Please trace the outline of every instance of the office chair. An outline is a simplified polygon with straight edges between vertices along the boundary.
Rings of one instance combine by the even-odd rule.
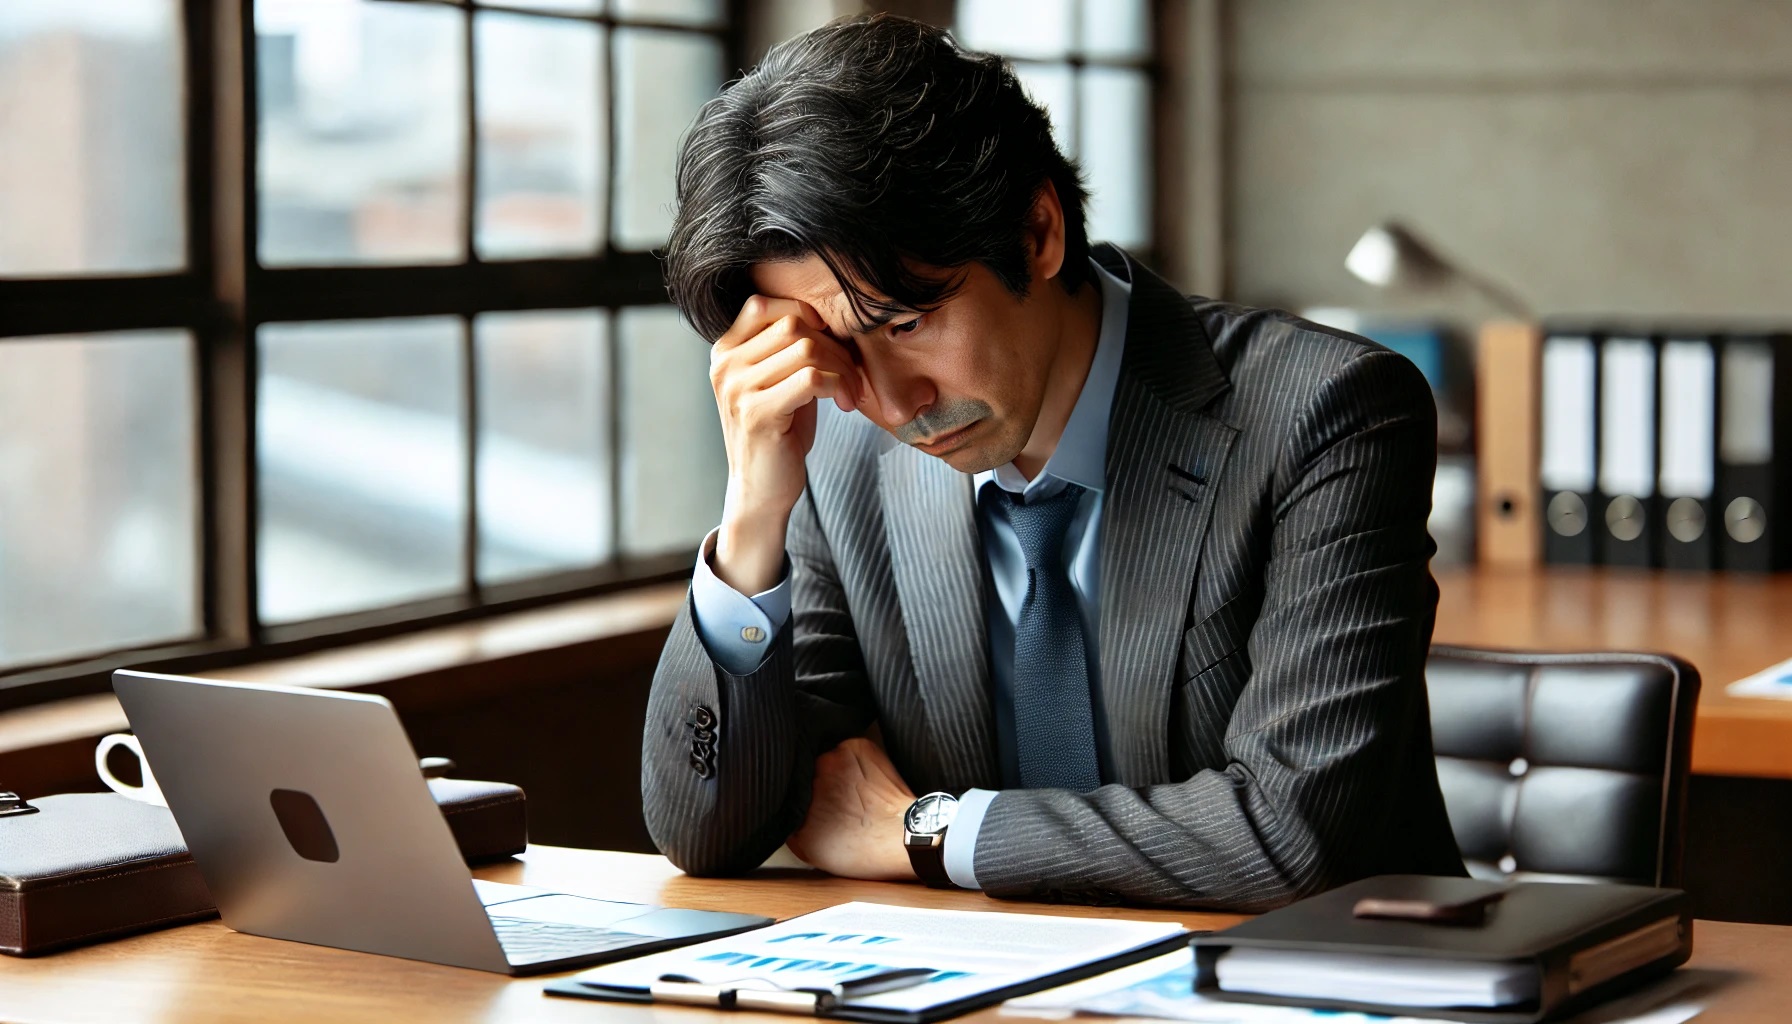
[[[1681,884],[1686,797],[1692,726],[1701,677],[1693,666],[1675,656],[1633,653],[1554,654],[1433,646],[1427,664],[1427,684],[1439,781],[1457,842],[1472,876],[1500,880],[1608,881],[1677,887]]]

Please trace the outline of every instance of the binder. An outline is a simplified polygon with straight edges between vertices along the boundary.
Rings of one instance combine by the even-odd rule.
[[[1651,527],[1654,519],[1657,449],[1656,409],[1657,395],[1657,352],[1651,338],[1626,335],[1607,337],[1601,345],[1599,374],[1598,511],[1591,519],[1598,538],[1594,543],[1597,559],[1607,565],[1647,568],[1658,563],[1654,555],[1655,535]]]
[[[1778,571],[1788,568],[1789,540],[1785,517],[1792,508],[1792,494],[1787,493],[1792,474],[1785,465],[1792,452],[1792,410],[1792,340],[1783,335],[1738,335],[1725,338],[1721,344],[1719,392],[1720,396],[1718,494],[1716,505],[1720,508],[1719,561],[1722,568],[1754,572]]]
[[[1591,564],[1594,560],[1594,536],[1590,516],[1594,495],[1598,431],[1597,410],[1599,364],[1594,339],[1588,335],[1550,334],[1542,342],[1540,430],[1540,489],[1542,548],[1544,561],[1555,564]]]
[[[1677,336],[1666,339],[1660,350],[1659,494],[1657,534],[1660,542],[1663,568],[1708,571],[1716,568],[1716,536],[1721,527],[1715,520],[1718,389],[1718,351],[1711,338]]]
[[[1539,497],[1539,420],[1542,336],[1535,325],[1518,322],[1487,323],[1478,336],[1475,355],[1476,373],[1477,510],[1475,519],[1479,562],[1489,566],[1534,567],[1542,558],[1543,527]]]
[[[1479,879],[1418,876],[1382,876],[1363,880],[1296,903],[1218,933],[1193,938],[1196,994],[1226,1000],[1398,1016],[1436,1017],[1487,1024],[1530,1024],[1572,1014],[1673,969],[1690,958],[1692,950],[1691,906],[1682,891],[1629,885],[1531,882],[1508,885]],[[1392,992],[1403,979],[1455,968],[1500,970],[1522,984],[1527,994],[1514,1001],[1477,1007],[1424,1005],[1418,998],[1399,1003],[1288,995],[1223,987],[1224,956],[1243,949],[1263,963],[1263,952],[1304,960],[1308,972],[1282,971],[1288,988],[1311,987],[1311,976],[1329,959],[1355,968],[1357,985]],[[1491,898],[1482,920],[1390,919],[1365,913],[1359,905],[1370,901],[1440,907],[1466,904]]]

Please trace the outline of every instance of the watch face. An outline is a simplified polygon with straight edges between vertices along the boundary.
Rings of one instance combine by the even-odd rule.
[[[908,810],[905,821],[905,826],[909,832],[924,835],[936,834],[946,829],[951,823],[957,812],[957,800],[951,794],[933,793],[920,798]]]

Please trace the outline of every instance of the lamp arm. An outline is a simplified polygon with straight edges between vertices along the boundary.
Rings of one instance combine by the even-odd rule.
[[[1460,278],[1506,312],[1526,322],[1534,322],[1537,316],[1514,292],[1485,276],[1458,266],[1454,268]]]

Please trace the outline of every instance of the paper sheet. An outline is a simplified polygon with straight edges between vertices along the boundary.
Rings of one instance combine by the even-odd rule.
[[[1746,697],[1763,697],[1792,700],[1792,659],[1775,665],[1744,679],[1729,684],[1726,689],[1731,696]]]
[[[588,970],[575,978],[582,983],[643,990],[665,974],[684,975],[706,984],[736,984],[748,988],[825,988],[843,980],[895,968],[930,967],[939,973],[921,985],[854,999],[851,1005],[903,1011],[917,1011],[1109,958],[1173,937],[1185,930],[1177,924],[1004,913],[931,910],[866,903],[849,903],[742,934]]]

